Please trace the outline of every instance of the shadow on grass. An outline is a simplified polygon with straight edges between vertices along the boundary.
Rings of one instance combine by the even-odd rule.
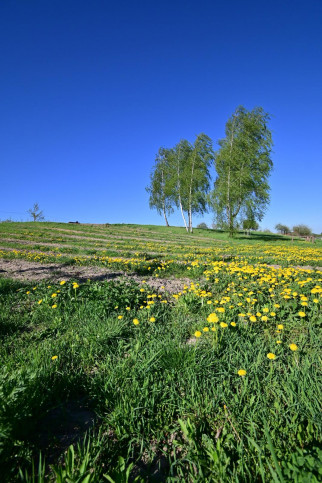
[[[14,280],[2,277],[1,275],[2,269],[0,272],[0,296],[8,296],[8,295],[16,293],[18,289],[26,287],[27,285],[25,282],[19,281]]]

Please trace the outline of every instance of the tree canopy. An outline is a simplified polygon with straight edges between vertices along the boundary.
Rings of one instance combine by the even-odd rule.
[[[232,235],[237,225],[238,216],[246,215],[248,219],[261,220],[265,212],[266,207],[269,202],[269,189],[268,178],[273,165],[271,160],[272,140],[271,133],[267,126],[270,117],[261,107],[257,107],[249,112],[241,105],[226,123],[225,138],[218,141],[220,149],[215,153],[215,168],[217,176],[211,198],[213,207],[219,221],[226,223],[230,233]]]

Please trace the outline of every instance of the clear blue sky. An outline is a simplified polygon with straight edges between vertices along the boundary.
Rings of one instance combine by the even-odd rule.
[[[216,141],[224,135],[225,123],[236,107],[241,104],[249,109],[260,105],[273,116],[269,127],[273,130],[274,150],[274,171],[271,177],[271,204],[260,226],[272,229],[277,222],[289,224],[306,223],[317,233],[322,231],[322,0],[257,0],[195,1],[21,0],[1,0],[0,5],[0,61],[1,131],[0,154],[1,174],[0,219],[27,220],[26,210],[37,200],[48,220],[63,221],[162,224],[164,220],[149,208],[145,189],[159,146],[171,147],[183,137],[193,142],[196,134],[204,132]],[[178,214],[170,217],[171,224],[179,225],[183,222]],[[210,214],[193,222],[212,221]]]

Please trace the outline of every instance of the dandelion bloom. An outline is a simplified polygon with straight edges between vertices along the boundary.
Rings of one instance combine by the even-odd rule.
[[[276,342],[277,344],[281,344],[283,342],[281,340],[277,340]]]
[[[234,327],[236,327],[236,322],[231,322],[231,324],[230,325]]]
[[[261,310],[265,313],[268,313],[269,311],[269,309],[268,308],[264,308]]]
[[[152,317],[148,320],[151,322],[155,322],[157,320],[153,317]]]
[[[294,351],[298,350],[298,346],[295,344],[293,343],[289,345],[289,348],[293,351]]]
[[[262,321],[267,322],[269,320],[267,316],[262,316],[261,319]]]
[[[53,355],[51,359],[53,360],[56,360],[58,357],[56,354],[54,357]]]
[[[255,316],[250,316],[250,321],[252,322],[256,322],[256,320],[257,320]]]
[[[218,316],[214,313],[212,313],[208,316],[207,321],[211,323],[215,323],[219,321],[219,320]]]
[[[67,281],[63,280],[60,282],[60,285],[64,285],[66,282]]]
[[[73,288],[75,289],[79,287],[79,284],[75,282],[74,284],[73,282]]]
[[[135,325],[139,325],[139,320],[137,319],[133,319],[133,324]]]
[[[194,334],[196,338],[197,336],[197,338],[201,337],[202,333],[200,331],[196,331]]]
[[[120,320],[124,317],[121,315],[119,315],[118,318]]]
[[[274,360],[276,357],[276,355],[272,353],[268,353],[267,356],[270,360]]]
[[[55,303],[53,306],[52,304],[52,309],[58,308],[57,307],[57,305]]]
[[[26,294],[30,294],[32,292],[28,291],[27,290]]]
[[[41,303],[42,303],[42,299],[38,301],[39,306]]]
[[[224,328],[228,327],[228,324],[224,322],[221,322],[220,325],[223,329]]]
[[[280,330],[283,330],[284,329],[284,325],[282,324],[278,324],[277,328]]]
[[[145,289],[142,288],[141,287],[140,292],[145,292]]]
[[[129,311],[131,310],[130,307],[126,307],[126,310]]]
[[[219,313],[224,313],[225,311],[226,310],[222,307],[220,307],[216,309]]]
[[[203,332],[208,332],[209,330],[209,328],[208,327],[204,327],[203,330]]]
[[[276,314],[275,312],[271,312],[270,314],[273,318],[274,316],[275,318]]]
[[[298,315],[301,317],[305,317],[306,315],[306,313],[302,311],[298,312]]]
[[[241,370],[238,370],[238,375],[243,377],[244,376],[247,374],[247,371],[243,369],[239,369]]]
[[[54,293],[50,296],[53,298],[57,297],[57,293]]]

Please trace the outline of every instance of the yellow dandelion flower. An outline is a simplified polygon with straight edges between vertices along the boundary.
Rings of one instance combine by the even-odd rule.
[[[51,357],[51,360],[55,360],[59,357],[56,355],[55,355]]]
[[[203,330],[203,332],[209,332],[209,328],[208,327],[204,327]]]
[[[261,319],[262,321],[267,322],[269,320],[267,316],[262,316]]]
[[[135,325],[139,325],[139,320],[137,319],[133,319],[133,324]]]
[[[221,322],[220,325],[223,329],[224,328],[228,327],[228,324],[224,322]]]
[[[276,313],[275,312],[271,312],[270,315],[270,316],[275,317],[276,315]]]
[[[268,353],[267,356],[270,360],[274,360],[276,357],[276,355],[272,353]]]
[[[202,333],[200,331],[196,331],[194,334],[196,338],[197,336],[197,338],[201,337]]]
[[[293,351],[294,351],[298,350],[298,346],[295,344],[293,343],[289,345],[289,348]]]
[[[276,342],[277,344],[281,344],[283,342],[281,340],[277,340]]]
[[[155,322],[157,320],[153,317],[150,317],[149,321],[151,322]]]
[[[236,327],[236,322],[231,322],[231,324],[230,325],[234,327]]]
[[[64,285],[66,282],[67,281],[63,280],[60,282],[60,285]]]
[[[283,330],[284,329],[284,325],[282,324],[278,324],[277,326],[278,330]]]
[[[38,301],[38,305],[40,305],[42,303],[42,299]]]
[[[120,321],[123,317],[123,315],[119,315],[118,318]]]
[[[57,297],[57,293],[54,293],[50,296],[53,298]]]
[[[268,313],[269,311],[269,309],[268,308],[264,308],[261,310],[265,313]]]
[[[238,370],[238,375],[243,377],[244,376],[247,374],[247,371],[243,369],[239,369],[241,370]]]
[[[252,322],[256,322],[256,320],[257,320],[255,316],[250,316],[250,321]]]
[[[301,317],[305,317],[306,315],[306,313],[302,311],[298,312],[298,315]]]
[[[57,305],[55,303],[53,306],[52,304],[52,309],[56,309],[57,307]]]
[[[207,317],[207,321],[211,323],[215,323],[219,321],[219,320],[218,316],[214,313],[212,313]]]

